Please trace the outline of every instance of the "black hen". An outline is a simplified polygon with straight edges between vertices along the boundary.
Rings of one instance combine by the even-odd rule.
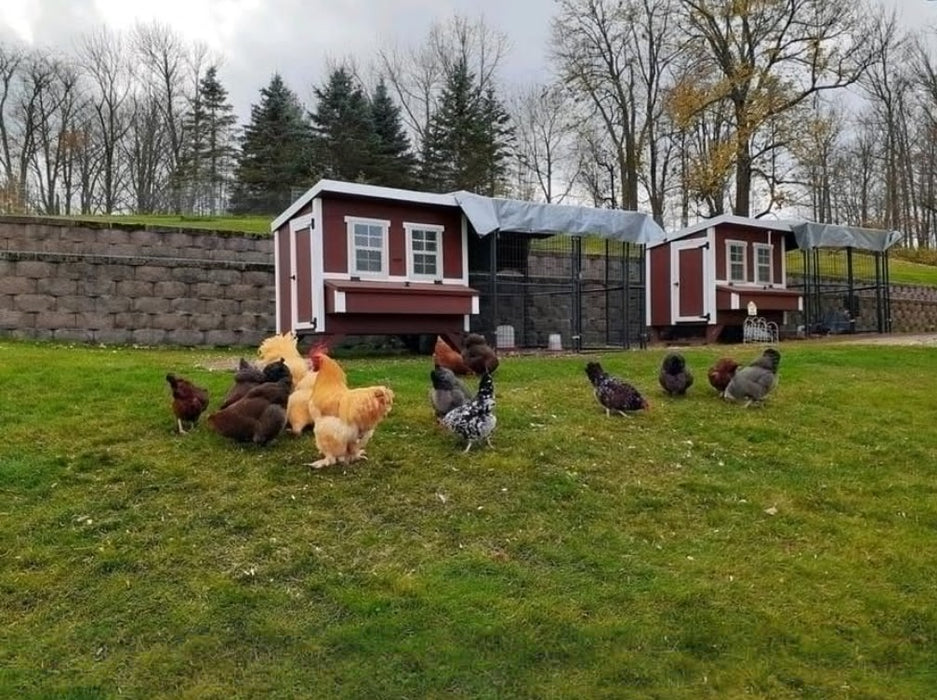
[[[195,426],[199,418],[209,404],[209,395],[207,390],[193,384],[189,381],[170,373],[165,376],[171,388],[172,396],[172,410],[177,422],[178,433],[186,433],[185,427],[186,423],[191,427]]]
[[[288,367],[282,359],[263,368],[265,382],[252,388],[242,397],[233,403],[209,416],[207,421],[212,428],[221,435],[240,442],[253,442],[259,445],[267,444],[281,433],[286,423],[286,408],[289,395],[292,389],[292,376]]]
[[[625,415],[630,412],[649,408],[649,404],[635,387],[608,374],[598,362],[589,362],[586,366],[585,372],[594,388],[595,397],[605,409],[606,415],[610,416],[612,411]]]
[[[490,448],[490,437],[495,428],[497,420],[493,412],[495,405],[493,379],[489,373],[484,373],[480,379],[478,392],[475,398],[469,402],[452,409],[442,417],[441,422],[449,430],[463,438],[467,443],[464,451],[468,452],[474,443],[484,439]]]
[[[438,365],[430,373],[432,388],[429,393],[430,400],[437,418],[442,417],[450,411],[466,403],[473,398],[473,395],[463,382],[459,380],[452,370]]]
[[[683,396],[693,383],[692,373],[687,369],[684,357],[676,353],[670,353],[664,359],[659,374],[659,381],[661,386],[669,396]]]

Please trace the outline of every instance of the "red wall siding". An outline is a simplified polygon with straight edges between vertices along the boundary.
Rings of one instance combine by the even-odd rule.
[[[323,195],[322,199],[324,272],[348,272],[347,238],[345,216],[390,220],[389,237],[389,274],[402,276],[407,275],[406,242],[404,222],[440,225],[445,228],[443,239],[443,273],[446,278],[459,278],[463,275],[461,212],[456,208],[436,207],[398,202],[345,198]]]
[[[715,237],[715,277],[719,280],[728,280],[728,271],[726,267],[726,240],[737,240],[749,243],[746,250],[747,260],[747,282],[754,282],[754,243],[769,243],[774,246],[773,257],[773,277],[775,285],[786,283],[782,278],[782,263],[784,232],[748,228],[730,224],[723,224],[717,227]]]

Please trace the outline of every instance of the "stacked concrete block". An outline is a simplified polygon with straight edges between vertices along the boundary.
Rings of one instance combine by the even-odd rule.
[[[23,219],[0,219],[0,336],[107,344],[210,346],[255,345],[275,330],[275,294],[272,240],[238,233],[189,231],[164,231],[128,226],[78,225],[72,222]]]

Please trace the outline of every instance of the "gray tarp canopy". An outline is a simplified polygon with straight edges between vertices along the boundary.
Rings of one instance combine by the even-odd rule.
[[[888,231],[830,224],[810,223],[801,223],[790,226],[798,247],[802,249],[821,248],[841,248],[850,247],[856,249],[883,252],[900,241],[902,237],[899,231]]]
[[[487,197],[459,190],[452,195],[479,236],[485,236],[496,231],[538,234],[562,234],[576,236],[592,235],[617,241],[642,244],[653,244],[665,239],[666,233],[649,215],[639,212],[531,202]]]

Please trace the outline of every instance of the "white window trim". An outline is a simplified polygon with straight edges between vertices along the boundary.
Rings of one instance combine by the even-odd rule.
[[[443,262],[442,253],[443,246],[444,226],[432,224],[424,224],[412,222],[403,222],[406,240],[407,272],[408,277],[417,280],[442,280],[444,275],[442,266]],[[437,272],[433,275],[419,274],[415,272],[415,268],[414,253],[412,243],[412,234],[414,230],[437,232],[436,268]]]
[[[348,275],[359,277],[387,277],[389,273],[389,233],[390,221],[363,217],[345,216],[348,257]],[[363,224],[382,227],[382,250],[381,271],[359,271],[355,269],[356,251],[354,240],[354,224]]]
[[[773,266],[774,258],[774,246],[767,243],[753,243],[753,250],[754,276],[754,283],[762,285],[774,285],[774,270]],[[759,268],[758,254],[760,250],[768,250],[768,281],[758,280]]]
[[[725,242],[725,254],[726,266],[725,273],[727,282],[738,284],[748,284],[748,242],[740,240],[727,239]],[[732,276],[732,266],[731,251],[734,246],[739,246],[743,249],[742,260],[742,279],[734,279]]]

